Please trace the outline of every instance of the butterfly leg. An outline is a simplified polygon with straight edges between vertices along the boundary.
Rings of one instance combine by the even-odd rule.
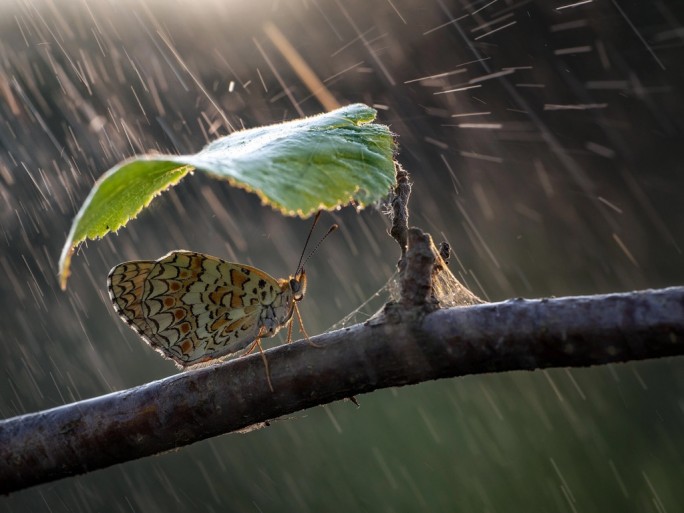
[[[259,349],[262,360],[264,364],[266,374],[266,378],[271,392],[275,392],[271,379],[270,375],[270,371],[268,362],[264,352],[259,338],[257,338],[255,342]]]
[[[254,349],[258,347],[262,360],[264,364],[266,374],[266,378],[271,392],[275,391],[271,381],[270,374],[270,370],[269,365],[261,344],[261,338],[265,327],[261,326],[254,341],[248,350],[245,354],[249,354],[254,351]]]
[[[291,317],[289,321],[288,320],[288,325],[287,338],[286,343],[288,344],[292,342],[292,334],[293,324],[293,320]],[[295,307],[296,309],[296,304]]]
[[[311,341],[304,327],[302,318],[297,305],[295,302],[294,307],[295,313],[300,326],[300,331],[304,336],[309,345],[318,348],[322,348],[322,346]],[[291,325],[290,328],[288,335],[290,334],[291,330]]]
[[[250,354],[257,348],[260,341],[260,338],[258,338],[253,341],[249,347],[245,352],[242,356],[246,356]]]

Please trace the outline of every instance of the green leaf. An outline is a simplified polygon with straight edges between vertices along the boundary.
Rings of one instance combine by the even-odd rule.
[[[375,119],[376,110],[362,104],[355,104],[320,115],[269,126],[240,131],[214,141],[195,155],[153,155],[137,157],[123,162],[110,170],[97,181],[75,218],[60,258],[59,268],[61,288],[66,288],[71,257],[76,246],[85,240],[99,238],[123,226],[149,204],[153,198],[181,179],[194,168],[217,178],[226,180],[233,185],[255,193],[266,203],[284,214],[306,217],[322,209],[332,210],[353,201],[360,209],[384,197],[394,183],[394,138],[387,126],[369,123]]]
[[[169,187],[179,182],[193,167],[163,160],[145,160],[147,157],[137,157],[123,162],[106,173],[97,181],[74,219],[66,242],[62,250],[59,263],[60,285],[64,290],[68,279],[71,257],[76,246],[87,239],[96,239],[102,237],[111,231],[117,231],[151,202],[153,198]]]
[[[367,123],[375,118],[375,110],[361,104],[355,104],[332,112],[304,119],[242,131],[212,142],[197,154],[184,161],[214,176],[226,179],[234,185],[255,192],[266,203],[286,214],[306,217],[322,209],[330,210],[355,200],[362,207],[379,199],[387,194],[395,179],[393,156],[394,147],[392,135],[387,126]]]

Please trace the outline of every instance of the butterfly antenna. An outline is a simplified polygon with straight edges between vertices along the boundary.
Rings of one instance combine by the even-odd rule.
[[[323,241],[333,232],[339,228],[338,224],[333,224],[318,242],[314,248],[309,254],[299,268],[297,272],[300,272],[309,260],[317,250]]]
[[[317,250],[323,241],[333,232],[339,228],[338,224],[333,224],[328,230],[321,238],[310,253],[308,254],[306,258],[303,258],[305,252],[303,252],[301,257],[296,271],[295,276],[301,272],[304,266]],[[314,227],[317,221],[320,214],[320,210],[314,221],[314,224],[307,238],[304,249],[305,249],[309,241]]]
[[[321,214],[320,209],[315,216],[312,225],[308,234],[297,266],[297,270],[295,276],[299,271],[301,269],[302,263],[306,249],[312,235],[314,229],[318,221]]]

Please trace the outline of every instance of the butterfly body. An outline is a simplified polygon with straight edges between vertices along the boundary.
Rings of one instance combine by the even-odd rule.
[[[296,301],[303,299],[307,279],[303,270],[288,279],[276,279],[256,268],[237,263],[227,262],[213,256],[187,251],[174,251],[155,261],[139,261],[125,262],[114,267],[108,277],[109,292],[116,311],[149,345],[182,368],[199,364],[218,358],[238,356],[250,351],[260,338],[272,336],[291,321]]]

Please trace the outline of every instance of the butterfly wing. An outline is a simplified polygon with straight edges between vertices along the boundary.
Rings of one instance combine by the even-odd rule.
[[[143,295],[146,278],[157,263],[153,261],[134,261],[120,264],[112,269],[108,277],[108,284],[109,294],[116,311],[122,318],[127,323],[145,339],[155,335],[150,331],[142,309],[141,299]]]
[[[281,286],[276,280],[256,268],[227,262],[212,256],[186,251],[173,251],[156,262],[144,261],[122,263],[111,271],[109,279],[111,297],[118,312],[149,344],[164,356],[172,359],[181,367],[193,365],[223,356],[236,356],[245,352],[260,333],[263,323],[261,318],[264,304],[269,304],[281,294]]]

